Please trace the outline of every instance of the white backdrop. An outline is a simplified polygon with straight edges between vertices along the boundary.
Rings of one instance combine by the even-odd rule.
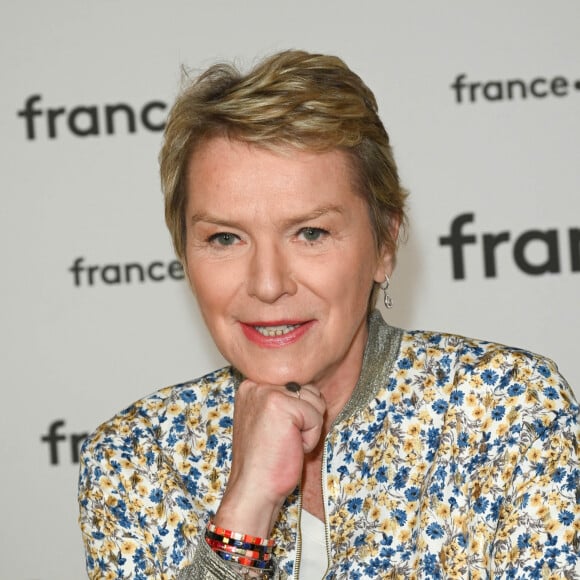
[[[85,433],[134,400],[162,386],[192,378],[221,364],[176,267],[163,221],[156,160],[166,106],[178,91],[181,64],[200,69],[223,57],[247,65],[263,54],[290,47],[338,54],[367,81],[378,97],[382,116],[391,135],[404,182],[411,191],[411,230],[393,281],[394,308],[388,315],[390,322],[407,327],[448,330],[525,347],[552,356],[577,390],[580,385],[578,358],[580,315],[580,34],[580,4],[575,0],[547,3],[540,0],[408,2],[378,0],[362,2],[298,0],[287,2],[217,0],[210,2],[131,0],[25,0],[0,5],[0,117],[1,163],[2,367],[1,474],[0,578],[14,580],[76,580],[84,577],[82,546],[76,522],[77,445]],[[474,214],[452,238],[464,261],[464,277],[455,280],[451,245],[439,241],[450,236],[452,222],[461,214]],[[149,269],[140,283],[133,265],[129,282],[123,273],[126,263]],[[126,105],[107,125],[107,106]],[[77,258],[85,270],[70,271]],[[475,240],[461,245],[460,234]]]

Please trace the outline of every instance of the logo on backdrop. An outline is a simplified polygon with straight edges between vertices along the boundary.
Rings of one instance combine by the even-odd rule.
[[[166,103],[158,100],[149,101],[140,106],[135,106],[122,102],[100,105],[79,105],[68,108],[61,106],[48,106],[43,104],[43,96],[39,94],[34,94],[25,98],[22,108],[17,111],[17,116],[22,119],[27,140],[34,140],[43,138],[56,139],[66,135],[80,137],[94,137],[124,133],[135,133],[139,130],[159,132],[165,128],[165,113],[168,107]]]
[[[122,264],[118,263],[102,264],[87,264],[84,257],[77,257],[68,269],[72,276],[74,286],[79,287],[106,285],[121,285],[150,282],[163,282],[169,280],[183,280],[185,276],[183,268],[180,262],[175,260],[169,262],[155,261],[148,263],[131,262]]]
[[[452,219],[449,234],[439,237],[439,246],[450,248],[452,275],[454,280],[463,280],[468,276],[464,248],[469,245],[481,246],[482,254],[482,261],[470,261],[470,268],[481,268],[486,278],[498,278],[497,255],[501,252],[510,252],[517,268],[525,274],[536,276],[541,275],[559,273],[568,269],[568,264],[562,264],[561,247],[568,244],[570,260],[569,268],[571,272],[580,272],[580,228],[574,227],[562,232],[555,229],[532,229],[514,234],[508,231],[477,234],[473,232],[475,220],[475,213],[463,213]],[[538,246],[545,251],[545,258],[540,260],[530,259],[528,249],[532,246]]]
[[[46,433],[40,437],[41,442],[47,444],[48,458],[50,464],[55,465],[71,463],[75,464],[79,463],[80,451],[83,441],[88,435],[88,433],[71,433],[66,431],[66,424],[64,419],[57,419],[48,425]]]
[[[574,91],[580,92],[580,80],[573,80],[562,76],[546,77],[540,76],[529,79],[475,80],[470,79],[466,73],[461,73],[456,76],[450,87],[457,104],[473,103],[485,101],[499,102],[504,101],[517,101],[529,99],[561,98],[570,96]]]

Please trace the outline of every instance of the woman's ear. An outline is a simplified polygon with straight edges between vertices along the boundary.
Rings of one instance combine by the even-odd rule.
[[[391,276],[395,266],[396,260],[396,251],[400,225],[400,218],[393,218],[392,221],[390,231],[391,236],[390,237],[391,244],[384,243],[379,253],[377,267],[374,279],[376,283],[383,283],[386,276]]]

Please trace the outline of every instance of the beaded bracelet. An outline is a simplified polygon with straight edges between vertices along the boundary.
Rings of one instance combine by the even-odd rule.
[[[207,544],[215,551],[223,551],[257,560],[269,561],[271,557],[271,553],[262,553],[258,551],[239,547],[228,544],[221,543],[220,541],[206,537]]]
[[[257,553],[257,558],[272,553],[273,548],[268,546],[264,546],[241,541],[226,537],[206,530],[205,536],[207,540],[217,541],[221,544],[226,545],[245,550],[249,550]]]
[[[271,562],[267,561],[257,560],[245,557],[240,555],[234,554],[220,550],[214,550],[215,553],[224,560],[234,562],[244,566],[252,568],[265,569],[270,567]]]
[[[227,538],[258,546],[266,546],[272,548],[275,544],[274,540],[245,534],[225,529],[218,526],[209,521],[207,525],[207,531]]]
[[[273,573],[272,551],[275,544],[273,540],[236,532],[219,527],[209,521],[206,528],[205,541],[211,549],[218,557],[244,569],[248,571],[244,576],[254,577],[250,570],[262,571],[265,576],[260,575],[256,577],[265,578],[271,577]]]

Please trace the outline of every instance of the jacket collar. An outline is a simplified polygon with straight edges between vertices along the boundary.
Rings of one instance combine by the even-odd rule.
[[[384,388],[391,372],[399,351],[403,333],[401,329],[390,326],[384,321],[379,311],[375,309],[370,313],[368,322],[369,326],[367,343],[365,348],[360,376],[350,398],[334,421],[333,426],[345,421],[358,411],[367,408],[380,389]]]

